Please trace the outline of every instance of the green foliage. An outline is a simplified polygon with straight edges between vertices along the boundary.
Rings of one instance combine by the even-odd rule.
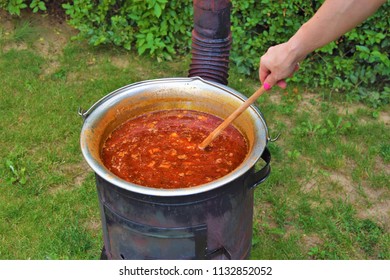
[[[301,154],[298,150],[294,150],[292,151],[288,151],[287,154],[288,158],[292,160],[294,160],[298,159],[301,155]]]
[[[15,185],[20,186],[25,185],[28,181],[28,175],[27,168],[28,164],[25,160],[26,154],[26,150],[20,146],[16,146],[3,160],[4,167],[3,172],[0,172],[0,174],[5,180],[8,185]]]
[[[24,0],[12,0],[6,1],[8,0],[3,0],[0,2],[0,6],[3,8],[6,8],[8,12],[12,15],[20,15],[20,11],[25,8],[27,8],[27,5]]]
[[[46,11],[46,6],[44,1],[36,0],[32,0],[29,7],[33,10],[34,13],[38,12],[39,10],[44,11]]]
[[[326,136],[328,137],[336,135],[342,134],[352,126],[351,122],[344,122],[341,116],[336,118],[338,119],[333,120],[330,118],[325,119],[323,124],[313,124],[311,120],[303,122],[295,128],[293,129],[293,133],[297,135],[304,136],[312,137],[321,136]]]
[[[178,1],[156,0],[139,1],[139,0],[124,1],[106,0],[102,1],[80,0],[74,0],[72,4],[68,3],[62,5],[70,19],[69,23],[80,30],[78,38],[87,38],[91,44],[95,46],[103,44],[113,44],[117,46],[121,46],[129,50],[135,47],[140,55],[144,54],[149,54],[156,57],[160,60],[163,59],[170,60],[174,54],[183,54],[188,52],[190,41],[190,34],[192,27],[192,1]]]
[[[38,12],[39,11],[46,11],[46,6],[45,2],[49,1],[33,0],[28,1],[24,0],[0,0],[0,8],[4,8],[12,15],[16,15],[20,16],[20,11],[28,7],[31,8],[34,13]]]
[[[386,163],[389,163],[390,161],[390,144],[382,144],[381,148],[380,149],[380,154]]]
[[[27,180],[26,173],[26,169],[25,167],[21,167],[14,163],[14,161],[7,159],[5,162],[5,164],[6,168],[10,171],[10,175],[7,179],[7,182],[10,183],[19,183],[22,185],[26,184]]]
[[[147,54],[156,57],[159,61],[171,59],[173,55],[189,53],[193,26],[193,1],[141,0],[122,1],[118,0],[72,0],[62,6],[69,18],[69,23],[80,31],[77,37],[87,39],[92,46],[111,44],[130,50],[135,49],[140,55]],[[390,16],[389,2],[387,2],[373,15],[359,26],[335,41],[309,55],[301,66],[300,71],[289,81],[308,87],[325,87],[349,94],[352,99],[361,100],[375,108],[390,103],[390,90],[388,86],[390,74],[390,61],[388,55],[390,48],[389,30]],[[254,0],[243,1],[232,0],[233,7],[231,16],[233,41],[231,59],[240,73],[257,77],[259,59],[271,46],[285,42],[296,32],[303,23],[310,19],[324,0],[311,1],[299,0],[286,1]],[[11,14],[19,15],[21,10],[29,7],[33,12],[44,11],[49,0],[0,0],[0,7],[6,8]]]

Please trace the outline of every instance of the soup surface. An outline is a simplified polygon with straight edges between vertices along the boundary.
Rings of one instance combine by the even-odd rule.
[[[206,113],[190,110],[164,110],[148,113],[127,121],[114,130],[105,142],[102,149],[102,159],[105,166],[112,172],[124,180],[140,185],[157,188],[183,188],[200,185],[214,180],[229,173],[242,163],[247,153],[248,148],[245,138],[236,128],[231,125],[222,132],[204,151],[197,147],[222,121],[220,118]]]

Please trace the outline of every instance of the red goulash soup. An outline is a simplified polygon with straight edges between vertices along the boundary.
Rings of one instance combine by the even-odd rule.
[[[157,188],[184,188],[207,183],[228,174],[243,162],[248,150],[246,141],[242,134],[231,125],[227,128],[204,150],[199,149],[198,145],[223,121],[213,115],[191,110],[165,110],[148,113],[127,121],[114,130],[103,145],[102,154],[103,163],[108,169],[122,179],[137,184]]]

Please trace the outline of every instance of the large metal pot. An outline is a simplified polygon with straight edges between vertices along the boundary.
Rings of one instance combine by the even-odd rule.
[[[270,155],[266,146],[269,139],[267,125],[260,111],[254,106],[249,107],[240,117],[235,120],[234,124],[244,135],[248,141],[249,151],[245,160],[238,168],[229,174],[212,182],[195,187],[178,189],[159,189],[142,186],[124,181],[106,169],[101,160],[100,154],[103,143],[112,130],[126,120],[151,111],[170,109],[185,109],[201,111],[225,118],[244,102],[246,97],[229,87],[196,77],[192,78],[170,78],[145,81],[123,87],[109,94],[97,102],[87,112],[79,111],[84,119],[80,140],[82,153],[86,161],[95,172],[101,213],[105,248],[109,259],[186,259],[225,258],[242,259],[248,257],[251,245],[253,206],[253,193],[254,187],[264,181],[270,172]],[[255,165],[262,158],[266,164],[261,170],[255,172]]]

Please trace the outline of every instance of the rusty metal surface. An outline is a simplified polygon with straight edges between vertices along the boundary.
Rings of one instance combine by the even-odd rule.
[[[209,192],[183,197],[158,197],[141,195],[118,188],[97,175],[96,180],[102,214],[105,248],[108,259],[244,259],[248,257],[250,252],[252,232],[253,204],[253,190],[245,185],[245,176],[226,185],[220,189]]]
[[[194,16],[194,29],[201,35],[207,38],[214,39],[222,39],[227,37],[230,33],[230,25],[231,27],[230,18],[231,2],[227,0],[193,0]]]

